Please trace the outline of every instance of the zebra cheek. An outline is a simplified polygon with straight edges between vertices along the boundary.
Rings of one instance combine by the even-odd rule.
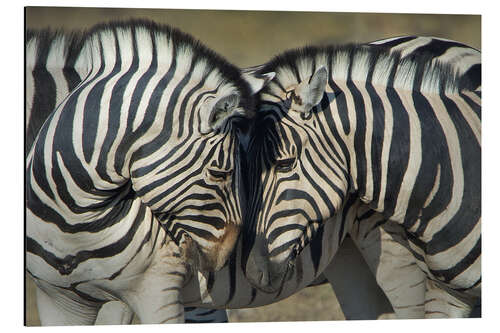
[[[203,261],[201,264],[201,270],[207,272],[214,272],[218,271],[223,268],[226,264],[233,251],[239,236],[240,227],[232,223],[229,223],[225,226],[223,235],[219,238],[214,246],[209,248],[201,248]]]

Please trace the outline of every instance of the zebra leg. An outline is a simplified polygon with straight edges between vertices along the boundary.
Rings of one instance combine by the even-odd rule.
[[[99,311],[95,323],[97,325],[127,325],[132,323],[133,318],[134,314],[131,308],[126,304],[120,301],[111,301],[104,304]]]
[[[104,304],[99,311],[95,324],[98,325],[124,325],[131,324],[133,319],[134,314],[128,305],[120,301],[111,301]],[[220,309],[209,309],[197,307],[185,307],[184,310],[185,323],[227,323],[228,321],[226,310]]]
[[[376,278],[377,282],[391,303],[397,318],[406,319],[424,318],[425,283],[427,276],[418,266],[415,258],[408,248],[405,233],[401,226],[395,223],[389,222],[376,226],[378,218],[375,217],[354,225],[350,234],[365,260]]]
[[[427,279],[426,283],[425,306],[425,318],[464,318],[469,317],[475,304],[475,300],[459,295],[455,292],[444,288],[436,282],[429,279]]]
[[[331,285],[334,291],[346,319],[352,320],[369,319],[376,319],[383,314],[392,313],[393,311],[389,302],[380,288],[377,284],[373,275],[370,271],[351,239],[348,236],[342,243],[336,255],[323,273]]]
[[[226,310],[220,309],[209,309],[197,307],[184,307],[185,315],[185,323],[227,323],[228,321]]]
[[[89,302],[83,299],[71,291],[64,289],[52,286],[40,280],[36,280],[36,292],[37,304],[41,326],[55,326],[78,325],[93,325],[97,316],[100,304]]]
[[[181,301],[181,290],[186,280],[188,272],[188,267],[185,259],[183,255],[184,251],[169,239],[164,245],[154,252],[152,261],[148,268],[143,272],[131,278],[126,289],[120,291],[120,298],[129,305],[138,317],[140,322],[144,324],[184,323],[184,308]]]

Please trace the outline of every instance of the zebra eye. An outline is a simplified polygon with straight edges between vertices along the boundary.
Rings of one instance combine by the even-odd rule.
[[[227,171],[221,170],[212,169],[208,169],[208,172],[211,177],[215,180],[222,181],[227,180],[231,175],[232,174],[232,170]]]
[[[276,163],[276,167],[275,165],[276,172],[281,172],[283,173],[288,172],[292,170],[295,162],[295,158],[290,158],[286,159],[278,160]]]

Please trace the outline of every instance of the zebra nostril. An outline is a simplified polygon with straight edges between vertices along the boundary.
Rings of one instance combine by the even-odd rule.
[[[267,286],[271,285],[271,280],[269,272],[262,272],[262,285]]]
[[[297,257],[299,253],[299,247],[300,246],[296,245],[292,248],[292,250],[289,257],[287,265],[289,269],[293,269],[295,265],[295,260]]]
[[[299,245],[294,245],[294,246],[291,252],[290,258],[291,260],[295,259],[298,255],[300,250],[299,249]]]

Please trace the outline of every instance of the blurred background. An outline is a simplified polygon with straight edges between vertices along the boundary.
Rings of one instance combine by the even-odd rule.
[[[481,48],[481,17],[477,15],[433,15],[354,13],[264,11],[140,9],[95,8],[32,7],[27,7],[26,12],[26,28],[42,28],[47,27],[69,29],[86,29],[96,23],[132,18],[145,18],[174,26],[192,35],[217,52],[223,55],[232,63],[241,67],[257,65],[265,62],[272,56],[289,48],[299,47],[308,44],[323,44],[353,42],[366,42],[401,35],[419,35],[440,37],[455,40],[476,48]]]
[[[69,30],[90,28],[93,24],[114,20],[124,20],[130,18],[144,18],[176,27],[192,35],[236,65],[242,67],[251,66],[263,63],[276,54],[290,48],[300,47],[309,44],[330,44],[352,42],[365,42],[402,35],[433,36],[455,40],[476,48],[481,49],[481,16],[477,15],[355,13],[262,11],[204,10],[106,8],[25,7],[25,25],[27,29],[49,28]],[[278,303],[256,309],[230,310],[229,320],[250,322],[268,321],[340,320],[345,319],[334,293],[329,285],[323,285],[306,289]],[[31,326],[40,325],[36,308],[33,282],[27,278],[26,283],[26,325]]]

